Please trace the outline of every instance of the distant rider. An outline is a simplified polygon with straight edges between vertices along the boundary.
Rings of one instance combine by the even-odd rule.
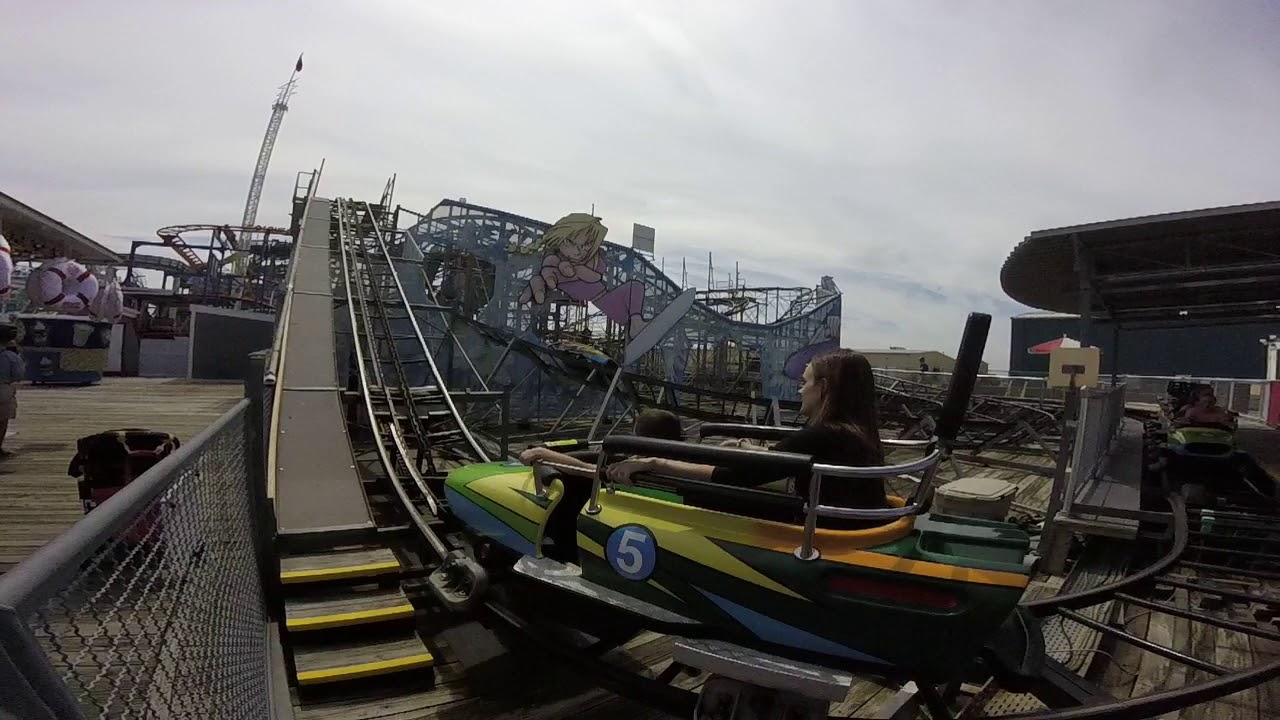
[[[1175,425],[1231,425],[1231,417],[1228,411],[1217,404],[1216,396],[1212,388],[1205,387],[1198,390],[1193,401],[1184,410],[1180,419],[1175,420]]]

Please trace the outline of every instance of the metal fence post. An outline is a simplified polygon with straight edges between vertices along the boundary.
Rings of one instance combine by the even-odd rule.
[[[1070,514],[1080,485],[1082,472],[1088,479],[1089,469],[1085,467],[1086,453],[1091,454],[1096,450],[1091,445],[1090,428],[1092,424],[1090,413],[1096,405],[1096,400],[1088,387],[1080,390],[1080,399],[1075,425],[1073,449],[1065,483],[1062,505],[1062,513]]]
[[[275,378],[268,382],[265,372],[272,349],[249,354],[248,373],[245,378],[245,395],[249,402],[245,427],[248,472],[246,493],[249,499],[254,548],[263,596],[266,621],[263,635],[268,694],[268,719],[275,720],[293,717],[288,687],[289,664],[280,642],[280,626],[284,617],[283,593],[279,580],[279,559],[274,550],[276,521],[272,502],[267,491],[268,435],[273,409]]]
[[[269,426],[268,415],[270,411],[267,399],[272,387],[264,381],[264,372],[269,350],[249,353],[248,371],[244,381],[245,396],[249,403],[245,425],[245,441],[247,453],[246,494],[250,503],[254,548],[269,619],[279,621],[283,616],[283,598],[279,583],[278,559],[274,552],[274,540],[275,516],[267,495],[266,480],[267,444],[266,431]]]
[[[1074,447],[1076,436],[1075,430],[1078,416],[1080,391],[1073,383],[1066,391],[1054,475],[1054,480],[1041,537],[1041,548],[1047,548],[1052,545],[1057,531],[1055,527],[1055,518],[1061,510],[1067,490],[1067,476],[1069,463]]]

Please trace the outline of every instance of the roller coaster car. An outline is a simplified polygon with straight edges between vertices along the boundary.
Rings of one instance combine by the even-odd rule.
[[[445,483],[450,509],[471,529],[517,554],[516,572],[608,605],[642,626],[682,637],[720,640],[806,662],[865,671],[896,669],[924,679],[949,679],[983,653],[1007,623],[1013,632],[1036,631],[1012,616],[1029,580],[1029,535],[1013,524],[921,513],[919,498],[929,489],[927,478],[910,501],[896,500],[889,509],[857,510],[820,506],[808,513],[800,497],[665,478],[646,478],[640,491],[610,487],[565,468],[544,484],[531,468],[511,463],[487,463],[454,470]],[[638,452],[729,466],[751,463],[811,472],[815,483],[922,472],[930,479],[942,452],[934,449],[920,462],[884,468],[848,468],[813,464],[807,456],[618,437],[604,440],[604,454]],[[856,531],[814,528],[817,516],[879,520],[880,524]],[[685,504],[685,494],[719,498],[738,507],[729,513]],[[548,547],[545,538],[562,539],[564,522],[572,522],[574,548]]]
[[[1209,459],[1231,460],[1235,458],[1237,451],[1235,440],[1235,422],[1229,424],[1207,423],[1192,423],[1175,426],[1168,431],[1166,438],[1166,448],[1175,456]]]
[[[1030,578],[1028,534],[1017,525],[924,512],[934,474],[944,454],[937,440],[895,442],[924,452],[922,460],[887,467],[847,467],[819,464],[806,455],[695,444],[645,438],[611,436],[604,439],[595,471],[558,464],[551,475],[514,463],[489,463],[458,468],[447,476],[445,491],[452,512],[475,534],[508,550],[517,574],[612,610],[618,621],[683,638],[725,642],[757,652],[831,668],[941,682],[956,677],[981,657],[1009,682],[1038,675],[1044,647],[1036,620],[1016,609]],[[617,455],[658,456],[731,468],[766,467],[794,476],[812,476],[810,501],[792,495],[660,476],[637,476],[636,487],[613,487],[603,480],[603,467]],[[820,484],[890,476],[918,478],[917,489],[910,499],[890,498],[890,507],[879,509],[836,508],[817,504]],[[776,439],[787,429],[724,425],[703,427],[705,433]],[[852,520],[867,526],[861,529],[817,528],[819,517]],[[963,408],[972,389],[971,380],[959,404]]]
[[[1200,383],[1185,381],[1170,381],[1166,388],[1168,397],[1164,409],[1170,425],[1164,435],[1164,448],[1173,455],[1182,458],[1195,458],[1211,460],[1233,460],[1236,454],[1235,433],[1237,427],[1237,413],[1229,412],[1229,423],[1184,422],[1178,419],[1180,410],[1192,402],[1197,392],[1210,386]]]

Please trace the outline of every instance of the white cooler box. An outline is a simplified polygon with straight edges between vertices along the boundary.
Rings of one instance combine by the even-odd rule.
[[[1008,515],[1018,489],[1016,485],[997,478],[975,476],[962,478],[936,488],[932,511],[940,514],[1003,521]]]

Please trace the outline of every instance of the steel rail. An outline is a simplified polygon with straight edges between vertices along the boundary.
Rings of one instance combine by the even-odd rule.
[[[448,392],[447,386],[430,351],[430,347],[421,332],[416,316],[411,311],[407,313],[416,338],[424,350],[427,365],[437,386],[442,392],[444,404],[451,414],[471,448],[483,463],[491,460],[463,421],[462,417]],[[380,248],[386,260],[390,274],[401,298],[407,299],[404,290],[383,239],[383,233],[369,205],[365,203],[366,211],[375,233]]]
[[[360,327],[356,318],[351,291],[352,279],[351,268],[346,256],[347,250],[346,243],[348,235],[344,201],[336,200],[337,206],[339,252],[345,289],[347,293],[347,308],[352,327],[353,352],[361,385],[361,395],[374,432],[376,450],[387,472],[393,488],[415,525],[431,548],[442,559],[448,555],[448,549],[440,539],[431,529],[404,489],[379,429],[380,423],[374,410],[364,355],[359,337]],[[395,406],[388,397],[388,407],[391,413],[391,421],[395,422]],[[363,292],[357,279],[356,297],[363,303]],[[386,385],[379,381],[379,386],[387,394]],[[368,328],[364,328],[366,340],[370,338]],[[374,368],[380,374],[380,361]],[[362,313],[367,321],[369,315]]]
[[[370,350],[373,357],[373,373],[389,410],[391,436],[397,452],[408,474],[427,504],[432,515],[439,517],[440,503],[425,482],[406,444],[396,404],[389,390],[383,370],[383,361],[378,352],[377,338],[371,334],[369,306],[365,293],[365,283],[357,277],[356,285],[364,326],[364,333],[371,346]],[[396,342],[386,305],[380,293],[381,287],[369,257],[367,245],[361,237],[350,239],[359,246],[359,252],[352,248],[352,261],[360,263],[374,298],[375,308],[389,347],[397,383],[404,403],[407,407],[413,433],[419,438],[419,449],[426,440],[426,432],[412,396],[412,389],[408,383],[395,346]],[[406,298],[401,294],[401,301],[409,313]],[[354,272],[361,273],[361,268],[355,267]],[[344,252],[348,243],[344,240]]]

